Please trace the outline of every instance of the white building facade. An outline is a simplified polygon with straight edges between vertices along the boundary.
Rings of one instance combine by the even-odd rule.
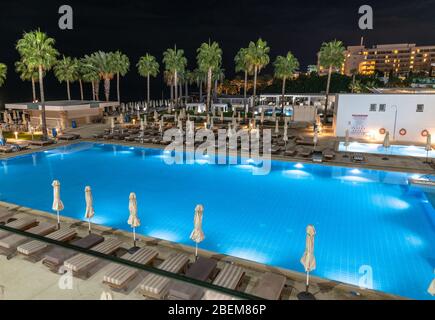
[[[336,101],[336,107],[334,113],[334,134],[339,137],[344,137],[348,128],[351,139],[382,142],[387,131],[390,132],[390,139],[393,141],[407,143],[425,143],[427,134],[429,133],[435,136],[435,94],[337,94]]]

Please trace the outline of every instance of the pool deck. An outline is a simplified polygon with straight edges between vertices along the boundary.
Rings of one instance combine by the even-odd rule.
[[[374,169],[379,170],[407,172],[416,173],[427,174],[435,172],[435,162],[429,164],[424,161],[425,159],[407,156],[388,156],[368,153],[364,154],[365,161],[361,163],[356,163],[351,161],[350,157],[348,157],[349,153],[336,151],[340,140],[332,136],[326,131],[325,135],[319,138],[319,142],[316,149],[322,150],[327,149],[335,150],[336,155],[335,159],[328,161],[323,161],[320,165],[344,166],[349,167]],[[45,147],[34,147],[28,150],[7,154],[0,154],[0,160],[31,153],[38,151],[48,150],[62,146],[76,143],[81,141],[96,142],[138,147],[163,149],[166,146],[144,143],[129,142],[114,140],[99,140],[92,138],[93,134],[103,132],[104,129],[110,127],[106,124],[93,124],[74,129],[71,129],[67,132],[72,132],[80,134],[82,138],[78,140],[61,142]],[[310,158],[299,156],[292,157],[280,155],[272,155],[272,159],[276,160],[292,162],[301,162],[315,164]],[[307,129],[289,129],[289,135],[302,135],[306,137],[312,135]]]
[[[143,274],[138,276],[138,281],[134,281],[125,292],[112,291],[102,283],[103,276],[110,266],[106,264],[89,278],[85,280],[74,278],[73,285],[69,290],[60,290],[58,284],[61,276],[50,271],[39,262],[35,263],[30,262],[17,255],[9,261],[5,256],[0,256],[0,298],[17,300],[26,299],[82,299],[89,300],[100,299],[102,292],[111,292],[113,299],[119,300],[123,299],[130,300],[145,299],[134,290]],[[272,272],[286,276],[287,280],[281,299],[286,300],[297,300],[297,294],[305,289],[305,274],[285,269],[270,266],[234,257],[199,249],[199,255],[213,258],[218,260],[218,267],[222,267],[223,263],[231,262],[243,267],[246,273],[239,290],[247,293],[251,293],[263,272]],[[405,298],[373,290],[363,289],[359,287],[317,277],[310,276],[310,290],[318,300],[393,300]],[[179,244],[159,239],[138,235],[138,246],[150,246],[159,252],[159,259],[166,259],[171,253],[182,252],[187,254],[194,260],[194,247]],[[30,216],[37,217],[39,221],[56,222],[56,216],[53,214],[0,201],[0,212],[8,211],[19,217]],[[126,249],[132,245],[132,233],[120,230],[93,224],[92,228],[93,232],[103,235],[107,238],[116,238],[122,241]],[[88,234],[87,222],[73,219],[66,217],[61,217],[61,225],[77,229],[79,236]]]

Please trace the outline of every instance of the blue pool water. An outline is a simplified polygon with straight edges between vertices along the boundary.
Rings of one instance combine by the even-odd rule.
[[[302,272],[303,268],[299,261],[304,249],[306,224],[313,224],[316,229],[316,250],[317,268],[313,273],[318,276],[353,284],[363,284],[378,290],[418,299],[432,299],[426,291],[434,275],[435,261],[435,211],[428,200],[429,195],[418,188],[407,185],[407,178],[412,174],[273,161],[270,174],[261,176],[252,174],[250,165],[213,165],[198,163],[190,165],[166,165],[161,150],[125,147],[106,144],[79,143],[74,145],[0,161],[0,200],[49,211],[52,203],[52,181],[57,178],[61,183],[61,195],[65,206],[64,215],[82,219],[85,211],[84,190],[86,184],[92,186],[96,215],[94,222],[130,231],[128,224],[128,194],[133,191],[137,194],[141,222],[140,233],[193,246],[189,238],[193,223],[194,206],[199,203],[204,205],[204,230],[206,238],[200,247],[210,250]]]
[[[354,152],[367,153],[387,155],[409,156],[416,157],[420,157],[424,158],[427,157],[431,158],[435,158],[435,149],[427,152],[423,146],[392,145],[388,148],[384,148],[382,144],[351,142],[346,148],[344,142],[340,142],[338,149],[339,151]]]

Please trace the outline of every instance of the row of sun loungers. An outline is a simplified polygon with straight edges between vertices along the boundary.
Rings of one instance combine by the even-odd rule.
[[[37,240],[33,240],[17,247],[17,252],[23,255],[27,259],[35,262],[41,259],[40,255],[43,251],[49,247],[49,243],[42,242]],[[73,239],[77,234],[74,229],[62,228],[45,236],[46,238],[57,241],[62,242],[66,242]]]
[[[80,138],[80,136],[79,134],[71,133],[66,133],[61,135],[60,135],[57,137],[59,141],[60,140],[69,141],[76,140]]]
[[[54,247],[47,252],[42,260],[42,264],[49,268],[52,272],[58,272],[60,267],[62,267],[65,261],[77,254],[77,252],[72,250],[65,249],[60,247]],[[80,248],[89,249],[99,244],[104,241],[104,237],[97,234],[92,233],[82,238],[72,241],[71,244]]]
[[[24,243],[29,241],[28,237],[16,234],[12,234],[0,240],[0,252],[5,255],[10,259],[12,255],[16,252],[18,246]],[[26,230],[26,232],[37,235],[44,236],[53,232],[56,230],[56,224],[42,222],[36,226]]]
[[[89,270],[101,261],[98,258],[84,254],[79,254],[70,258],[64,262],[64,267],[68,270],[72,271],[73,275],[80,277],[82,276],[89,277]],[[122,242],[116,239],[107,239],[101,243],[91,249],[94,251],[108,255],[112,254],[120,248],[122,244]]]
[[[23,236],[0,230],[0,252],[7,255],[20,254],[26,259],[34,262],[43,257],[42,263],[52,271],[58,272],[62,266],[64,271],[70,271],[74,276],[88,278],[91,274],[91,270],[97,267],[101,260],[95,257],[59,247],[54,247],[47,243],[36,240],[31,240]],[[220,271],[217,267],[217,260],[201,257],[189,265],[189,256],[182,253],[174,253],[162,262],[157,268],[173,273],[184,273],[186,277],[203,281],[209,281],[216,285],[230,289],[237,290],[242,282],[245,273],[242,267],[232,264],[224,264]],[[160,275],[149,273],[143,279],[138,286],[138,292],[144,296],[156,299],[175,299],[188,300],[199,299],[214,300],[231,299],[232,297],[215,291],[179,281],[175,281]],[[20,218],[6,224],[7,226],[62,242],[68,242],[76,238],[77,234],[76,230],[72,228],[62,228],[57,231],[54,223],[40,222],[32,218]],[[74,240],[70,244],[108,255],[115,254],[121,250],[123,244],[120,240],[111,238],[107,239],[99,235],[89,234],[83,238]],[[105,273],[102,282],[113,289],[126,289],[129,283],[141,273],[139,269],[118,264],[111,264]],[[270,299],[278,299],[284,287],[286,277],[268,273],[262,277],[254,290],[254,295]],[[159,253],[153,248],[143,247],[132,253],[127,253],[121,258],[143,265],[152,265]]]
[[[111,270],[106,273],[103,279],[103,282],[113,288],[118,289],[126,288],[126,284],[131,280],[139,273],[138,269],[125,266],[121,265],[114,265]],[[144,265],[148,265],[151,264],[158,254],[156,250],[144,247],[140,249],[133,254],[127,254],[122,257],[123,259]]]

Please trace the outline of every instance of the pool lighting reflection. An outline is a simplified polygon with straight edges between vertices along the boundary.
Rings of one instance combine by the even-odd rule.
[[[350,172],[353,174],[361,174],[361,171],[359,169],[355,168],[356,169],[352,169]]]
[[[290,176],[297,178],[311,177],[311,174],[305,171],[301,170],[286,170],[282,172],[284,173],[282,174]]]
[[[304,168],[303,164],[299,163],[298,163],[294,165],[294,167],[300,169]]]

